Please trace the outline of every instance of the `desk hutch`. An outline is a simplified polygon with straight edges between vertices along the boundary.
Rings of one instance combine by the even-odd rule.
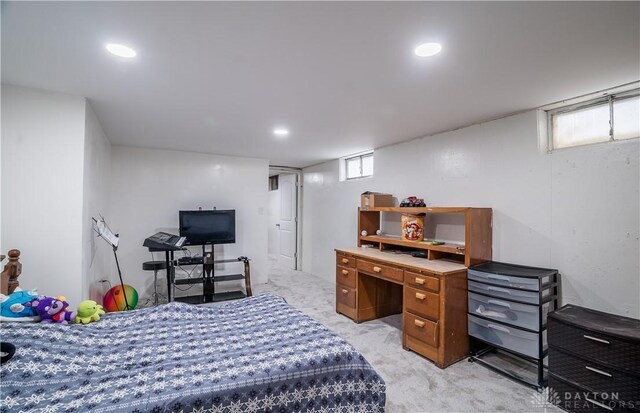
[[[467,333],[467,266],[491,260],[491,230],[492,210],[488,208],[448,207],[432,208],[379,207],[366,210],[358,209],[358,248],[336,249],[336,311],[352,319],[358,323],[399,313],[403,313],[403,326],[402,343],[405,349],[414,351],[426,357],[442,369],[469,355],[469,341]],[[462,214],[460,221],[464,227],[464,243],[446,243],[442,245],[432,245],[426,242],[403,241],[401,238],[387,235],[373,235],[381,226],[381,213],[399,213],[426,214],[426,221],[438,214]],[[412,257],[409,252],[423,250],[427,252],[427,258]],[[363,229],[368,235],[362,235]]]

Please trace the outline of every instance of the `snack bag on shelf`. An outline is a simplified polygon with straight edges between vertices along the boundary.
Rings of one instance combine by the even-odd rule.
[[[424,237],[424,214],[402,214],[401,220],[402,230],[402,239],[406,241],[422,241]]]

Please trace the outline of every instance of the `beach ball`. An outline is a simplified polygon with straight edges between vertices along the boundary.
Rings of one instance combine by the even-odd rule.
[[[132,286],[124,284],[124,292],[121,285],[115,286],[108,290],[103,299],[103,306],[106,311],[111,312],[123,311],[126,309],[125,294],[129,305],[129,310],[135,309],[138,301],[138,293]]]

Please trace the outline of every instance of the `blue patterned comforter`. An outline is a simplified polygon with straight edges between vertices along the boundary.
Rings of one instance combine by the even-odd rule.
[[[175,303],[123,313],[106,314],[99,322],[86,325],[60,325],[4,323],[0,326],[2,340],[11,342],[18,347],[15,357],[0,368],[0,411],[5,412],[235,412],[383,412],[385,403],[385,384],[364,358],[352,346],[325,327],[286,303],[282,298],[267,294],[212,308]]]

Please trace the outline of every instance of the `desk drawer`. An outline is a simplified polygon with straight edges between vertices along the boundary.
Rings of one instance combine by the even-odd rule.
[[[356,260],[354,257],[350,257],[338,254],[336,256],[336,265],[341,266],[355,268],[356,266]]]
[[[438,347],[438,322],[434,322],[414,315],[409,313],[405,312],[403,317],[404,325],[403,327],[404,333],[429,345],[434,347]]]
[[[352,288],[346,286],[340,285],[336,285],[336,298],[337,302],[341,303],[347,306],[352,308],[356,308],[356,290]]]
[[[433,320],[438,320],[439,316],[439,307],[440,303],[439,296],[440,295],[406,286],[405,285],[403,300],[404,300],[405,310],[420,316],[429,318]]]
[[[336,269],[336,283],[348,286],[352,288],[356,288],[356,269],[350,269],[338,266]]]
[[[424,289],[436,292],[439,292],[440,288],[440,282],[439,278],[427,275],[406,271],[405,270],[404,282],[408,285],[414,288]]]
[[[377,276],[402,283],[404,277],[403,275],[404,273],[402,269],[397,268],[381,264],[374,263],[369,261],[358,259],[357,262],[357,266],[358,270]]]

